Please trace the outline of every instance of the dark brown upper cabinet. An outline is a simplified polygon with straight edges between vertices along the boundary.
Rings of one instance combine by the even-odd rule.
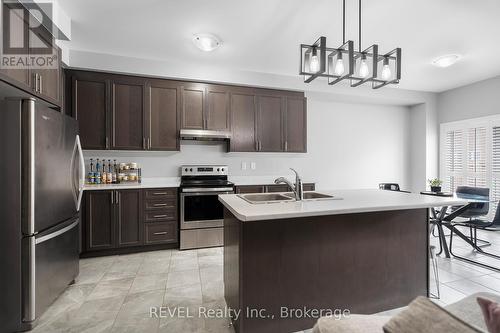
[[[235,91],[230,93],[230,103],[232,126],[232,136],[229,149],[233,152],[253,152],[257,150],[256,131],[256,117],[257,97],[253,91],[247,90],[249,91]]]
[[[185,84],[182,88],[182,97],[183,101],[182,106],[182,129],[204,129],[206,126],[206,117],[205,113],[206,105],[206,85],[202,84]]]
[[[307,152],[307,122],[306,99],[299,97],[286,97],[285,103],[286,103],[284,122],[285,135],[284,148],[286,152]]]
[[[61,50],[55,45],[55,41],[52,35],[46,29],[41,29],[36,34],[30,31],[30,49],[39,47],[43,44],[48,45],[52,45],[52,54],[57,55],[56,59],[57,63],[53,68],[43,68],[31,70],[31,73],[35,94],[49,101],[51,101],[55,104],[59,104],[61,100],[61,85],[60,77],[61,75]],[[30,54],[36,54],[36,51],[30,51]]]
[[[230,104],[228,87],[204,84],[183,84],[182,89],[183,106],[182,107],[182,129],[189,129],[212,130],[218,130],[229,131],[231,126],[230,113],[229,105]]]
[[[145,102],[144,98],[145,92],[145,81],[139,78],[127,77],[119,77],[112,80],[112,98],[111,102],[112,118],[112,149],[133,150],[139,150],[146,149],[146,139],[144,127],[145,121]]]
[[[11,42],[18,45],[16,54],[22,54],[29,59],[42,54],[47,58],[54,60],[53,66],[45,68],[34,68],[14,69],[0,65],[0,79],[50,103],[56,106],[60,107],[62,98],[61,89],[61,50],[55,45],[55,41],[50,32],[42,27],[37,30],[28,28],[31,15],[28,11],[19,9],[9,10],[10,4],[6,2],[2,4],[2,18],[4,23],[9,25]],[[47,45],[51,45],[52,54],[48,54],[42,53],[41,48],[46,50]]]
[[[231,129],[230,108],[230,95],[227,87],[211,85],[207,85],[206,98],[207,102],[205,119],[206,117],[206,124],[205,129],[212,130],[228,131]]]
[[[79,71],[74,71],[66,76],[66,80],[67,84],[71,84],[71,95],[65,97],[66,107],[71,109],[71,115],[77,119],[79,124],[80,138],[83,149],[89,149],[102,150],[110,148],[109,129],[111,122],[111,114],[109,108],[111,82],[108,76],[99,73]]]
[[[116,223],[118,228],[117,247],[142,245],[144,237],[143,234],[143,229],[142,190],[137,190],[121,190],[115,192],[116,204],[116,214],[117,218]]]
[[[2,2],[2,18],[3,24],[10,26],[10,39],[17,41],[22,42],[23,46],[19,48],[19,53],[29,55],[29,45],[23,42],[29,40],[29,29],[24,29],[29,19],[28,12],[17,10],[12,12],[9,8],[13,5],[8,2]],[[5,79],[12,83],[31,91],[30,68],[14,69],[4,66],[2,62],[0,62],[0,72]]]
[[[152,80],[147,83],[146,90],[147,109],[146,118],[147,149],[158,151],[163,150],[167,151],[180,149],[179,144],[179,129],[181,102],[181,89],[179,83],[163,80]]]
[[[278,95],[275,96],[271,95],[257,95],[257,150],[264,152],[278,152],[284,150],[283,124],[284,108],[284,98]]]
[[[67,82],[71,82],[71,89],[66,88],[65,101],[66,107],[71,109],[69,113],[79,120],[82,145],[84,149],[141,150],[167,151],[180,150],[179,129],[215,130],[232,132],[232,136],[229,142],[229,152],[307,152],[307,118],[306,101],[303,93],[287,91],[197,83],[139,77],[106,73],[68,70],[65,77]]]

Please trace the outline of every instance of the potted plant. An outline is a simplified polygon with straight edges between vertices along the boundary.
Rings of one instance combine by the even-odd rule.
[[[442,189],[441,186],[443,182],[439,179],[437,178],[432,179],[428,180],[430,187],[432,192],[438,193],[441,192]]]

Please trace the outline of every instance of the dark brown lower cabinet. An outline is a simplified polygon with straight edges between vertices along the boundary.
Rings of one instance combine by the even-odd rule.
[[[265,191],[265,186],[263,185],[244,185],[240,186],[236,186],[235,189],[235,193],[239,194],[254,193],[264,193]]]
[[[118,247],[142,245],[143,243],[143,232],[142,221],[143,217],[142,210],[142,190],[122,190],[116,191],[117,195],[117,201],[116,205],[117,209],[118,243]]]
[[[98,191],[90,191],[86,192],[84,203],[85,207],[84,214],[84,220],[85,228],[81,228],[86,236],[83,244],[85,244],[84,251],[105,250],[115,248],[115,218],[113,200],[115,195],[115,191],[101,190]]]
[[[170,242],[177,242],[177,228],[175,222],[164,222],[162,223],[150,223],[145,225],[146,236],[145,243],[148,244],[154,244]]]
[[[292,190],[286,185],[278,184],[276,185],[273,184],[269,185],[241,185],[235,187],[235,193],[239,194],[254,193],[282,192],[287,192]],[[303,191],[315,191],[315,183],[303,183]]]
[[[164,188],[162,189],[153,189],[95,190],[87,191],[83,202],[82,235],[83,252],[97,254],[104,251],[117,253],[141,246],[169,244],[178,244],[177,188]]]

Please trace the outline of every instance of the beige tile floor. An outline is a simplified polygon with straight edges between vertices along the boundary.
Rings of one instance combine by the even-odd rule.
[[[200,306],[209,309],[223,309],[225,305],[223,294],[222,248],[185,251],[167,250],[125,255],[85,259],[80,260],[80,274],[75,284],[69,287],[44,314],[34,332],[152,332],[228,333],[233,331],[226,319],[210,319],[198,318],[195,312]],[[455,259],[438,258],[440,280],[441,298],[435,301],[441,305],[449,304],[477,291],[500,292],[500,273],[469,264]],[[149,317],[150,306],[181,307],[190,311],[194,318],[178,318],[174,315],[159,319]],[[500,262],[472,253],[464,242],[457,242],[457,252],[500,266]],[[500,233],[480,233],[481,237],[491,240],[494,244],[488,249],[500,253]],[[437,244],[437,239],[431,237],[431,243]],[[431,291],[434,291],[435,283],[431,282]],[[386,313],[396,313],[398,309]]]

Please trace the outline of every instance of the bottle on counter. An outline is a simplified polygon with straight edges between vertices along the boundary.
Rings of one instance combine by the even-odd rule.
[[[101,178],[101,182],[102,184],[106,184],[107,180],[107,175],[106,168],[105,159],[102,159],[102,167]]]
[[[101,166],[99,161],[101,160],[97,159],[96,162],[95,182],[95,184],[101,184]]]
[[[108,171],[106,179],[106,183],[111,184],[112,182],[112,166],[111,161],[112,160],[108,159]]]
[[[88,184],[94,184],[95,180],[94,172],[93,169],[94,165],[93,163],[93,159],[90,159],[90,169],[87,175],[87,180]]]
[[[112,174],[112,183],[115,184],[117,183],[117,170],[116,159],[114,159],[113,169]]]

